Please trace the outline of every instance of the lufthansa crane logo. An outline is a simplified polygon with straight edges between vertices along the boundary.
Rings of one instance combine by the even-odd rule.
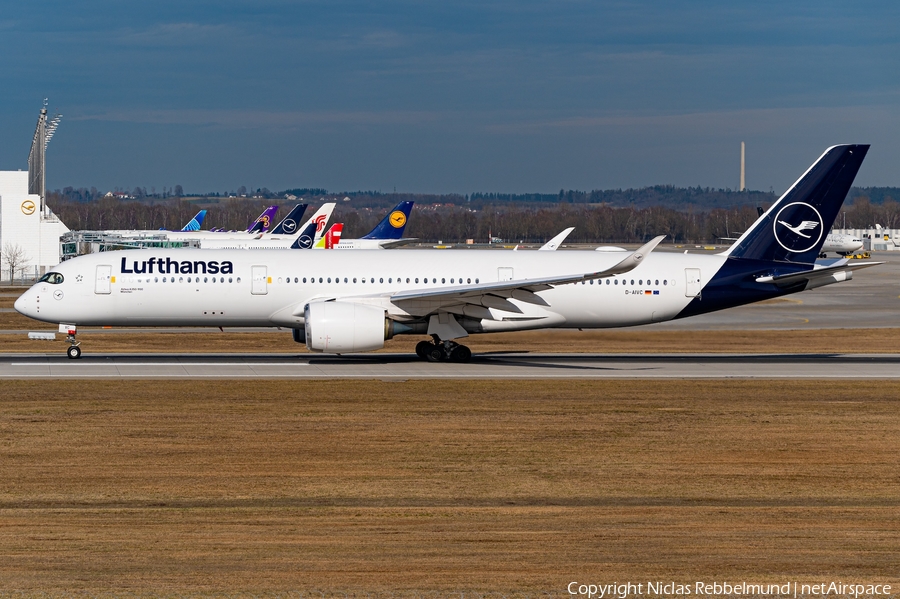
[[[307,248],[311,247],[313,241],[309,236],[304,234],[300,236],[298,242],[298,246],[303,249],[307,249]]]
[[[793,253],[801,253],[811,250],[818,244],[822,237],[822,224],[823,220],[820,213],[812,205],[802,202],[795,202],[785,206],[776,214],[773,224],[773,231],[777,242],[786,250]]]
[[[406,223],[406,216],[404,212],[397,210],[392,213],[389,218],[390,224],[395,228],[399,228],[403,227]]]
[[[286,219],[282,225],[283,230],[288,233],[294,232],[298,224],[292,219]]]
[[[36,208],[35,203],[31,200],[25,200],[21,205],[21,211],[26,215],[31,215],[35,212]]]

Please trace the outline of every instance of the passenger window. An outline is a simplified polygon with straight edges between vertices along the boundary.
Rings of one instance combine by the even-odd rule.
[[[659,284],[659,280],[655,280],[655,283],[654,284],[658,286]]]
[[[667,279],[666,281],[664,278],[663,283],[664,286],[667,285]]]
[[[418,283],[419,281],[419,279],[417,278],[415,278],[415,283]]]
[[[450,281],[451,284],[455,283],[454,282],[454,278],[451,278]]]
[[[630,280],[630,283],[633,287],[635,283],[635,281],[634,280]]]
[[[476,284],[480,283],[479,282],[479,278],[476,278],[475,281]]]
[[[615,279],[614,282],[615,285],[618,285],[619,283],[618,279]]]
[[[237,283],[241,283],[241,279],[239,276],[236,280]]]
[[[383,283],[384,281],[384,279],[383,278],[379,278],[379,283]]]
[[[468,278],[467,281],[468,284],[472,283],[471,282],[471,278]]]
[[[158,283],[159,281],[158,277],[154,277],[154,283]]]
[[[354,284],[357,283],[357,278],[353,278],[353,282]]]
[[[204,283],[208,282],[207,281],[207,277],[204,277]]]
[[[319,277],[319,283],[323,283],[323,278],[321,277]]]
[[[348,281],[349,280],[345,277],[344,279],[344,283],[347,283]]]
[[[406,279],[406,283],[410,283],[410,278],[407,277]]]
[[[443,284],[446,282],[445,278],[442,278],[441,281],[442,285]]]
[[[331,277],[327,278],[327,282],[330,283],[331,283],[331,278],[329,278]]]
[[[163,277],[162,281],[163,283],[167,282],[167,278],[165,277]]]
[[[229,277],[228,282],[231,283],[233,282],[232,277]]]
[[[388,281],[390,283],[392,283],[392,278],[389,278]]]

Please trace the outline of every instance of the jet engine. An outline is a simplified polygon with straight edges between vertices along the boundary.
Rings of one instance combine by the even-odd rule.
[[[386,339],[392,338],[394,332],[393,321],[385,317],[385,310],[376,306],[349,302],[331,301],[317,301],[306,305],[304,310],[306,343],[307,348],[311,351],[337,354],[351,352],[370,351],[382,348]]]

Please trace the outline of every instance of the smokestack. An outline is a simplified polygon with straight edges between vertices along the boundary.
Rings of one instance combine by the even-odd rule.
[[[741,150],[740,173],[740,190],[741,192],[745,191],[745,142],[741,141]]]

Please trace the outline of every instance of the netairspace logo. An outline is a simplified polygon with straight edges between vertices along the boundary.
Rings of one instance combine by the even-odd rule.
[[[704,582],[682,583],[660,581],[641,583],[621,583],[591,584],[574,581],[567,585],[567,590],[571,598],[604,599],[626,599],[630,597],[682,597],[694,595],[701,597],[720,597],[741,596],[764,597],[789,597],[793,598],[813,596],[859,597],[879,597],[893,594],[891,585],[835,582],[806,583],[790,582],[782,584],[764,584],[717,582],[710,583]]]

